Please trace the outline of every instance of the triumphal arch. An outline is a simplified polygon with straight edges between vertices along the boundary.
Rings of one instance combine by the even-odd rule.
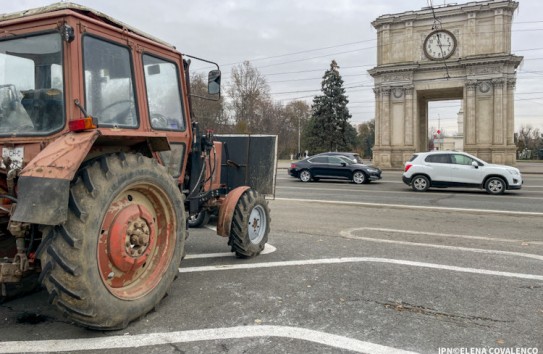
[[[377,66],[368,72],[374,78],[375,106],[375,131],[374,164],[383,167],[402,167],[405,161],[415,152],[428,150],[428,102],[434,100],[461,99],[464,117],[463,132],[465,151],[493,163],[515,164],[516,148],[514,142],[514,94],[516,79],[516,69],[522,61],[522,57],[511,54],[511,29],[513,14],[519,3],[512,1],[489,0],[457,5],[448,5],[390,15],[381,16],[371,23],[377,29]]]

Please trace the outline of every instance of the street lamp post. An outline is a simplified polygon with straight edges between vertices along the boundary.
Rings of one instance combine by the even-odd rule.
[[[298,154],[297,156],[298,160],[301,156],[300,157],[301,151],[301,144],[300,140],[301,132],[301,119],[299,114],[298,116]]]

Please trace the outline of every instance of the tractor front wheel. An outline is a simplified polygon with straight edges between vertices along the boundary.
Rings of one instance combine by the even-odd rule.
[[[44,239],[37,252],[42,264],[41,282],[50,294],[50,299],[67,317],[85,327],[103,330],[112,330],[126,327],[128,323],[141,317],[154,308],[166,294],[178,271],[185,240],[185,216],[182,196],[172,178],[165,169],[150,158],[132,154],[107,155],[81,168],[71,185],[68,218],[64,224],[44,229]]]
[[[231,246],[231,250],[240,258],[248,258],[258,255],[263,250],[268,239],[271,219],[268,204],[264,197],[256,191],[252,189],[247,189],[242,195],[238,201],[234,212],[228,244]]]

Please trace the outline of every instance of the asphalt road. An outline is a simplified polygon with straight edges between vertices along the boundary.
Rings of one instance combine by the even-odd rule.
[[[249,260],[236,259],[228,250],[225,241],[209,229],[193,229],[187,244],[187,257],[181,264],[179,277],[160,307],[122,331],[104,332],[89,331],[72,325],[47,303],[47,295],[41,292],[0,305],[0,353],[49,351],[101,353],[137,352],[142,353],[396,353],[403,351],[434,353],[503,350],[519,347],[530,353],[543,352],[543,175],[526,175],[524,189],[499,196],[488,196],[483,191],[439,189],[423,193],[414,193],[399,180],[400,172],[385,171],[383,181],[360,186],[345,182],[302,183],[278,171],[276,199],[271,201],[272,231],[264,254]]]
[[[543,213],[543,174],[530,174],[522,176],[525,181],[522,189],[518,191],[507,191],[504,195],[498,196],[488,195],[483,189],[453,188],[433,188],[424,193],[416,193],[401,181],[401,171],[384,171],[382,180],[365,185],[355,185],[347,181],[329,180],[322,180],[318,183],[303,183],[298,180],[288,176],[286,170],[280,170],[278,176],[278,187],[276,191],[276,198],[294,198],[341,201],[345,202],[385,204],[390,207],[410,205],[423,206],[434,208],[462,208]]]

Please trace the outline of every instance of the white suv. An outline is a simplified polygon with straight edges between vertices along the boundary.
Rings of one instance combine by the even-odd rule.
[[[432,151],[434,152],[415,153],[405,165],[405,169],[402,178],[404,183],[411,186],[413,190],[421,192],[425,191],[430,187],[472,187],[484,189],[491,194],[501,194],[506,190],[517,189],[521,189],[523,182],[520,171],[516,168],[503,165],[490,164],[481,160],[474,156],[463,152],[447,151]]]

